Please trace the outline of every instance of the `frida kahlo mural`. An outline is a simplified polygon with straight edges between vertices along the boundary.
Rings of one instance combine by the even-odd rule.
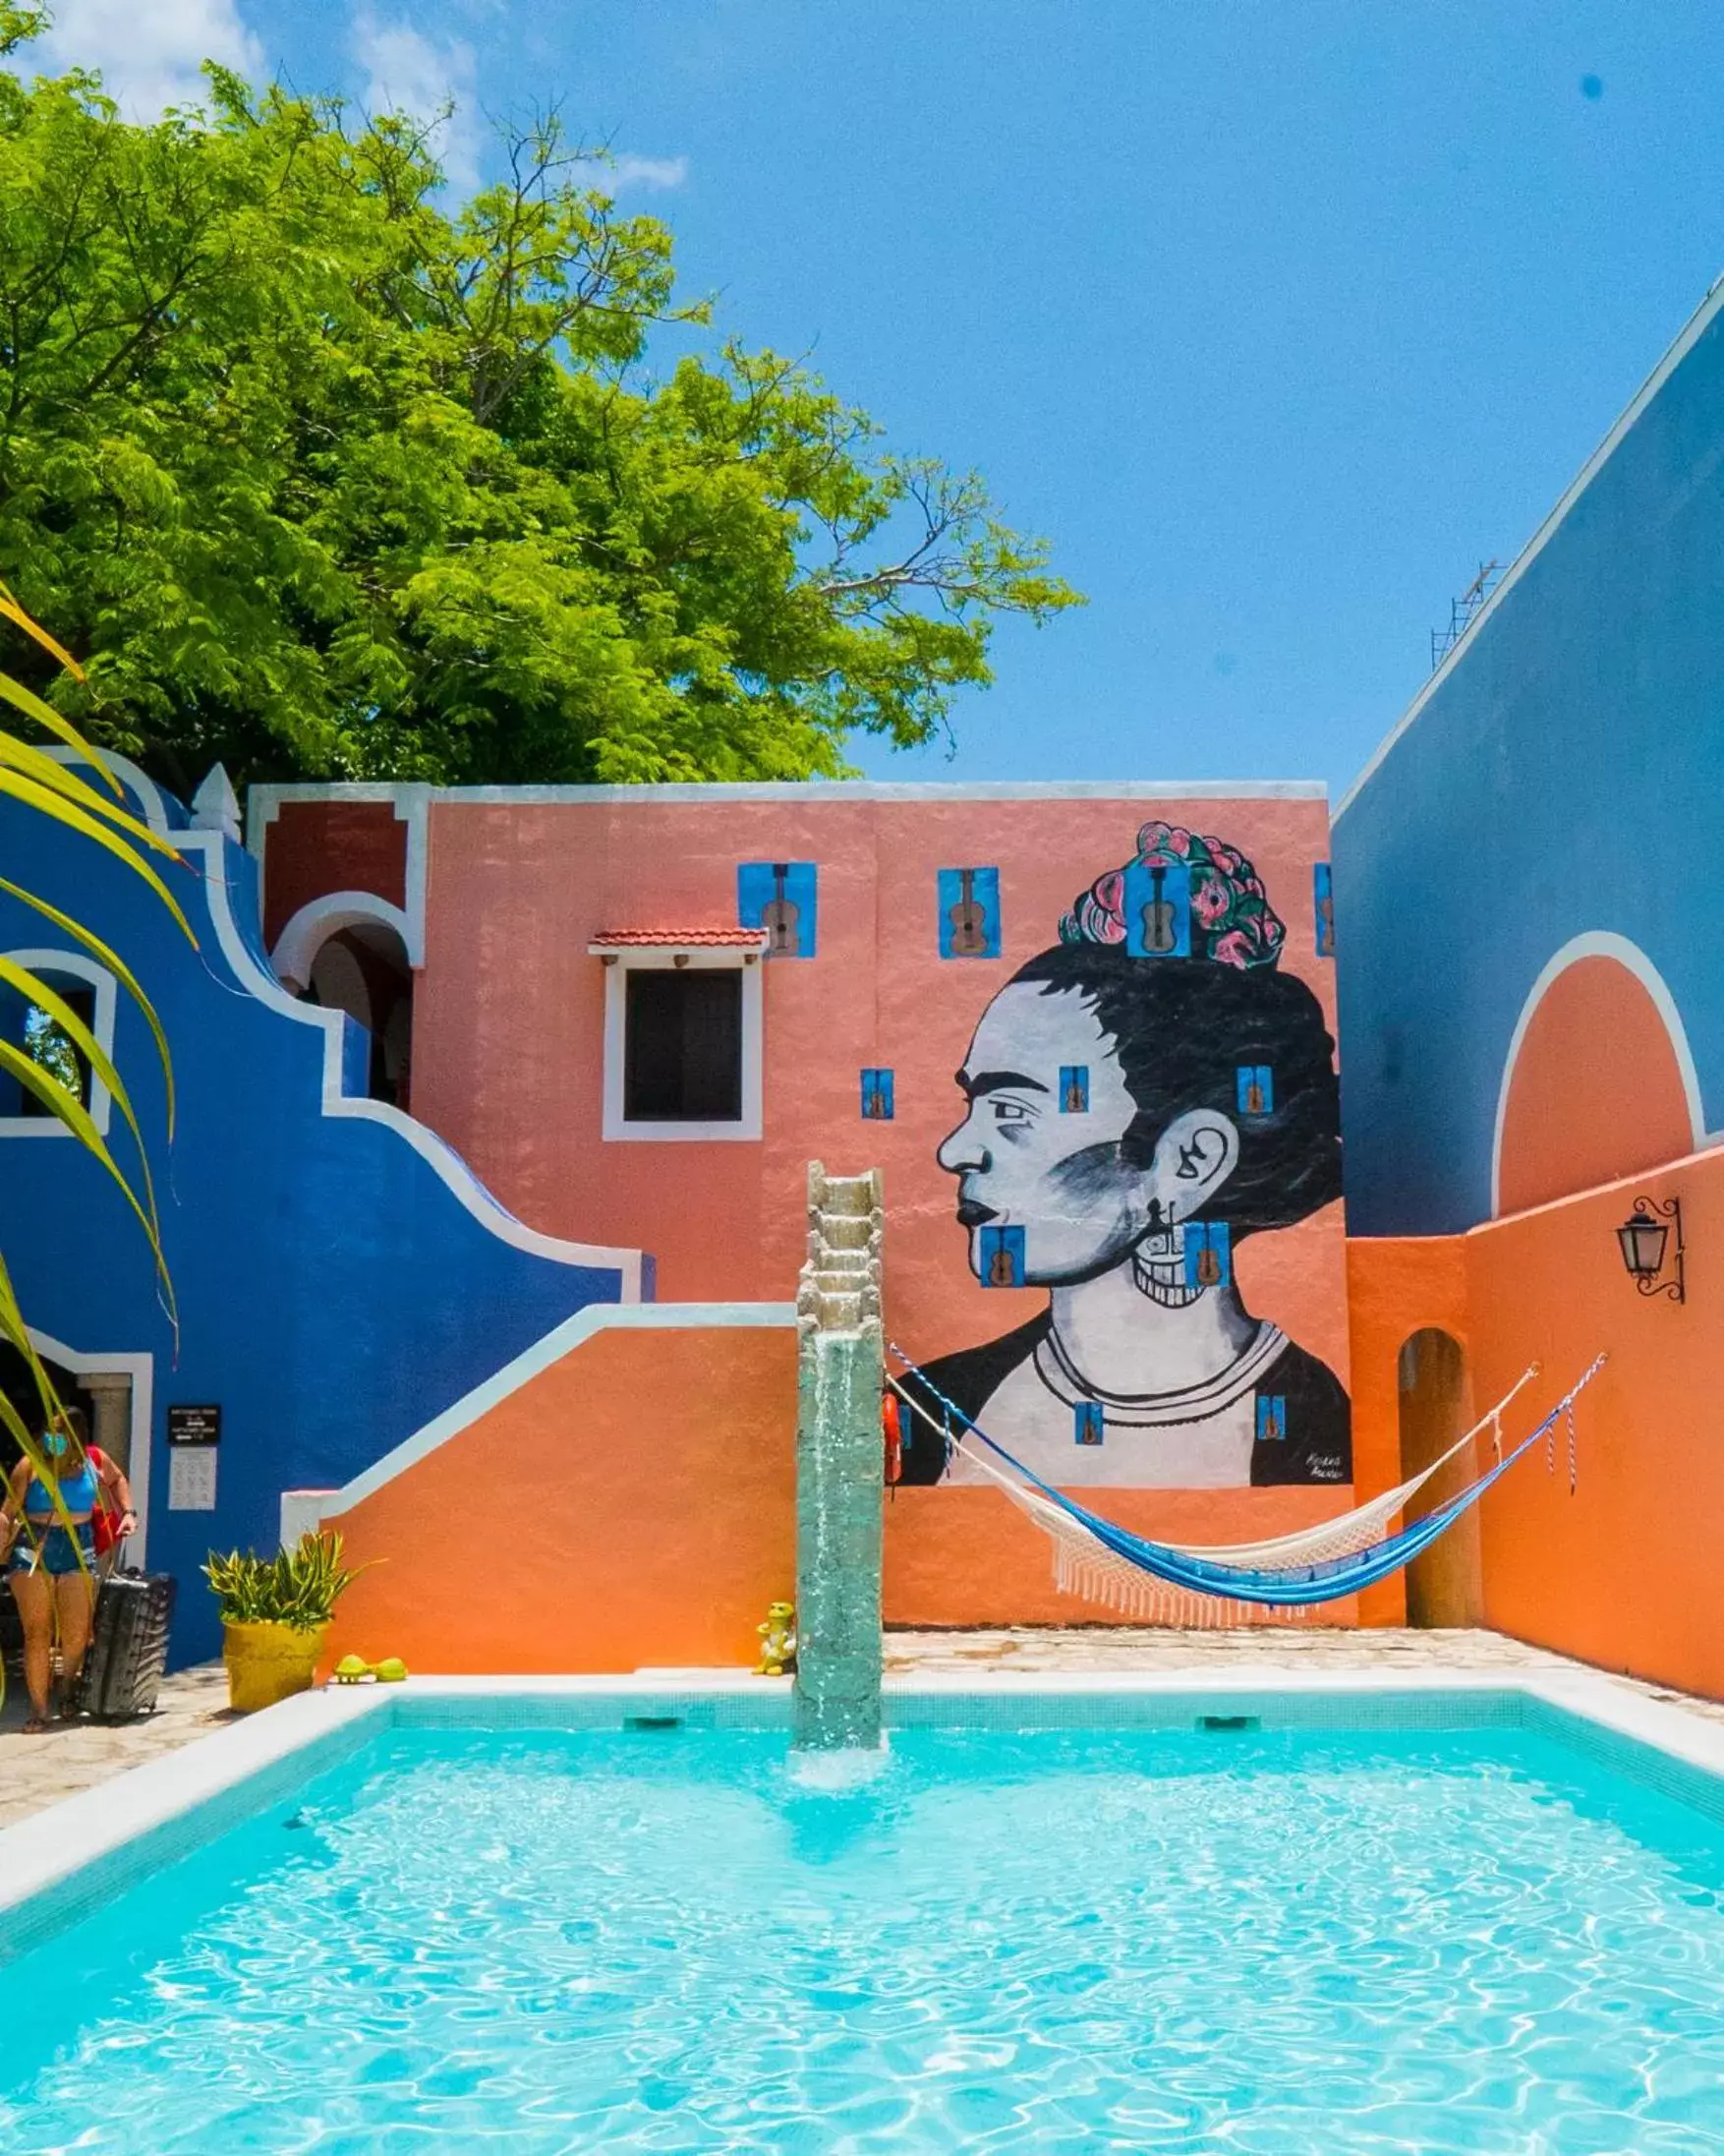
[[[1047,1310],[1003,1337],[929,1364],[928,1384],[1049,1483],[1169,1488],[1348,1483],[1351,1476],[1349,1397],[1333,1371],[1244,1306],[1232,1261],[1243,1238],[1303,1220],[1341,1195],[1339,1102],[1333,1041],[1312,989],[1278,965],[1286,931],[1249,860],[1220,840],[1155,821],[1140,830],[1133,860],[1093,882],[1060,923],[1060,941],[1025,963],[983,1011],[958,1077],[967,1112],[937,1149],[940,1165],[956,1180],[956,1215],[979,1282],[1047,1289]],[[909,1448],[904,1479],[933,1483],[948,1470],[937,1441]],[[950,1455],[951,1479],[971,1479],[962,1454]],[[950,1424],[932,1393],[922,1404]]]

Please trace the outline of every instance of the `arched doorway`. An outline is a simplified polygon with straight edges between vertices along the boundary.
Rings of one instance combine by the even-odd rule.
[[[1456,1442],[1472,1419],[1470,1389],[1463,1348],[1448,1332],[1429,1326],[1410,1335],[1400,1351],[1398,1377],[1401,1473],[1404,1480],[1426,1469]],[[1408,1622],[1415,1627],[1438,1628],[1470,1626],[1482,1622],[1483,1599],[1478,1514],[1470,1508],[1406,1569]],[[1409,1510],[1409,1519],[1422,1516],[1468,1485],[1476,1468],[1469,1447],[1428,1482]]]
[[[396,908],[340,894],[337,901],[318,901],[294,917],[277,945],[273,960],[276,976],[302,1000],[344,1012],[365,1030],[370,1040],[368,1097],[410,1110],[413,974]]]

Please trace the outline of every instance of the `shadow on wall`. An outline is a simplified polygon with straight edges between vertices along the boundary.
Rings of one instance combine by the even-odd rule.
[[[1471,1421],[1473,1414],[1464,1353],[1460,1343],[1446,1331],[1429,1326],[1412,1334],[1402,1346],[1398,1364],[1400,1474],[1403,1481],[1422,1472],[1454,1445]],[[1483,1621],[1479,1514],[1471,1508],[1408,1566],[1406,1576],[1407,1621],[1417,1628],[1469,1627]],[[1424,1488],[1408,1523],[1434,1510],[1468,1486],[1477,1472],[1476,1441],[1440,1471]]]

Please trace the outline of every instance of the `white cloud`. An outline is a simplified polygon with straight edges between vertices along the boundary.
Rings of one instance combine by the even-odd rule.
[[[100,70],[105,87],[131,119],[150,122],[168,105],[201,101],[204,89],[199,69],[206,58],[253,77],[262,72],[261,48],[240,17],[234,0],[56,0],[54,25],[40,42],[41,66],[47,72],[78,66]]]
[[[653,158],[625,152],[615,154],[608,159],[582,159],[577,166],[577,176],[584,185],[615,196],[629,190],[663,191],[681,187],[687,178],[688,157]]]
[[[479,177],[479,136],[476,111],[477,63],[473,47],[461,40],[434,41],[405,23],[383,23],[366,8],[356,19],[351,43],[352,55],[368,77],[362,97],[368,110],[400,110],[426,122],[438,121],[435,149],[451,184],[459,190],[472,190]],[[455,107],[446,119],[438,117],[449,104]]]

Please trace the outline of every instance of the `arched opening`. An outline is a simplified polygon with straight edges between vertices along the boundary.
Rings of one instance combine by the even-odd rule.
[[[1398,1377],[1401,1474],[1405,1480],[1425,1470],[1455,1443],[1472,1420],[1469,1383],[1461,1343],[1440,1328],[1428,1327],[1411,1334],[1400,1350]],[[1483,1601],[1478,1513],[1470,1508],[1406,1569],[1408,1623],[1418,1628],[1469,1627],[1482,1621]],[[1469,1446],[1426,1484],[1410,1509],[1410,1517],[1421,1517],[1465,1487],[1475,1473],[1474,1449]]]
[[[308,983],[300,992],[302,1000],[344,1012],[367,1031],[370,1041],[368,1097],[410,1109],[413,976],[403,940],[392,924],[365,919],[338,928],[321,943],[310,959]]]

